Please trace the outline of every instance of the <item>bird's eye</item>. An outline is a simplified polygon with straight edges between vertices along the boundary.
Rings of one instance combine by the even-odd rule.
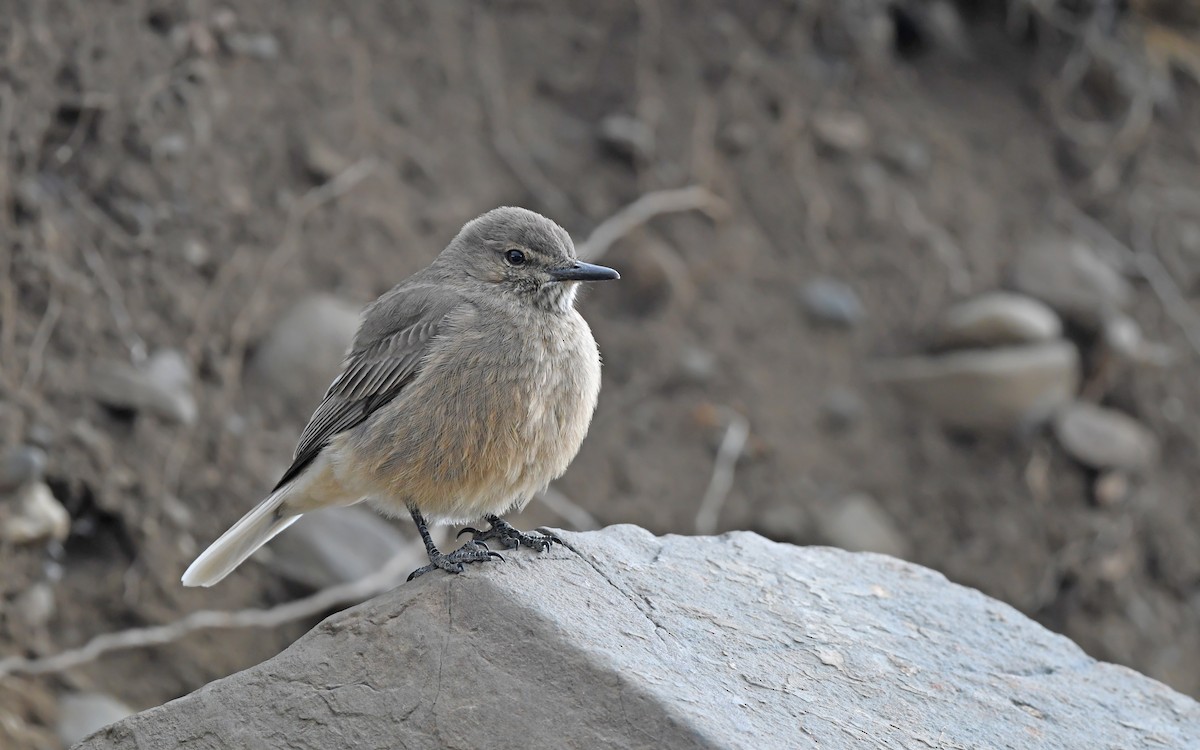
[[[505,252],[505,258],[508,263],[513,266],[522,266],[526,261],[526,255],[520,250],[512,249]]]

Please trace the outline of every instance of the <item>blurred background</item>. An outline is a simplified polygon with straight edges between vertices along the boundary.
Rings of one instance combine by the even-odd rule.
[[[1101,658],[1124,664],[1200,696],[1200,357],[1200,6],[1192,0],[813,0],[786,2],[216,2],[2,2],[0,20],[0,660],[0,747],[56,748],[87,728],[169,700],[278,653],[331,609],[272,627],[211,629],[29,675],[12,659],[50,656],[108,632],[170,623],[195,611],[269,607],[362,577],[414,545],[411,527],[350,510],[302,522],[215,589],[182,589],[177,581],[187,562],[273,486],[349,341],[361,306],[431,260],[467,219],[500,204],[522,205],[553,217],[624,276],[590,291],[581,304],[605,355],[604,389],[590,435],[570,472],[516,522],[578,528],[627,522],[678,535],[749,528],[778,541],[884,552],[922,564],[1008,603]],[[635,201],[645,222],[621,222]]]

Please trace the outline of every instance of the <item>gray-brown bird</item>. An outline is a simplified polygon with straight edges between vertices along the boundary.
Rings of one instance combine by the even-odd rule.
[[[235,524],[194,561],[181,578],[186,586],[211,586],[305,512],[370,500],[382,514],[410,513],[423,539],[431,562],[412,576],[438,568],[457,573],[467,564],[493,558],[484,540],[495,539],[507,548],[548,549],[554,537],[517,531],[500,516],[524,507],[535,493],[563,474],[582,444],[595,408],[600,385],[600,357],[593,335],[574,305],[579,282],[620,278],[616,270],[579,261],[569,234],[550,219],[524,209],[503,206],[468,222],[432,264],[390,290],[366,309],[345,363],[301,435],[292,463],[271,494]],[[464,523],[482,518],[491,525],[457,550],[443,555],[432,542],[427,523]]]

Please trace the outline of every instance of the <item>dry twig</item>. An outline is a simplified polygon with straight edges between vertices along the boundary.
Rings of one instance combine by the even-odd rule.
[[[109,303],[110,312],[120,335],[129,350],[132,362],[138,364],[145,361],[148,355],[146,343],[137,333],[124,301],[124,294],[117,280],[111,273],[102,256],[91,243],[87,242],[81,247],[85,262],[99,283],[103,292]]]
[[[695,521],[696,534],[709,535],[716,531],[720,512],[732,487],[736,464],[742,454],[749,435],[749,424],[745,417],[732,410],[728,410],[728,426],[718,449],[710,481],[696,516]]]
[[[42,372],[45,350],[62,310],[62,305],[58,298],[52,295],[49,299],[45,311],[36,331],[30,346],[27,367],[22,382],[22,389],[27,391],[32,389],[36,384]]]
[[[684,188],[656,191],[645,194],[616,212],[594,228],[587,238],[577,245],[577,252],[580,258],[595,260],[604,255],[615,242],[654,217],[665,214],[699,209],[715,219],[722,217],[728,211],[725,202],[704,187],[690,186]]]
[[[273,627],[320,614],[335,608],[356,603],[399,585],[412,563],[411,557],[406,550],[396,555],[378,571],[357,581],[329,587],[307,597],[266,609],[249,609],[231,612],[208,610],[198,611],[172,623],[98,635],[81,647],[43,658],[8,657],[0,660],[0,677],[15,674],[45,674],[59,672],[89,663],[111,651],[167,644],[199,630],[218,628]]]

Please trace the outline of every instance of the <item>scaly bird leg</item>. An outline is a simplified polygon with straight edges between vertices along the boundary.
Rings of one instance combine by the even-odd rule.
[[[410,513],[422,538],[431,563],[415,570],[408,576],[408,582],[427,572],[438,569],[457,574],[463,572],[465,563],[483,562],[494,558],[504,560],[500,554],[488,550],[487,545],[481,540],[473,539],[448,555],[440,552],[436,547],[432,539],[425,520],[418,510],[412,509]]]
[[[519,531],[496,514],[488,514],[483,517],[489,522],[490,528],[483,531],[470,527],[463,528],[458,537],[465,533],[472,533],[472,542],[479,543],[492,539],[498,539],[503,546],[508,549],[515,549],[522,545],[540,551],[546,551],[555,543],[562,544],[561,540],[552,534],[539,529],[537,534]]]

